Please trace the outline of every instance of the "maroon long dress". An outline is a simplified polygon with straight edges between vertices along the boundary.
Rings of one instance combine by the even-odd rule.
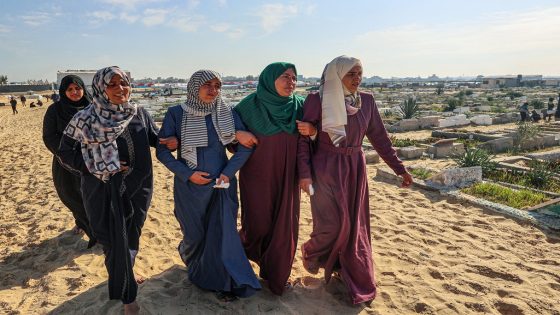
[[[268,136],[254,134],[258,139],[258,145],[249,159],[241,169],[239,175],[242,229],[240,235],[248,258],[258,264],[260,268],[260,277],[268,281],[268,285],[271,291],[278,295],[282,294],[289,277],[297,246],[300,203],[300,195],[297,176],[297,158],[298,136],[283,132]]]
[[[346,137],[338,147],[333,146],[328,134],[321,131],[321,104],[319,94],[315,93],[308,96],[304,104],[304,121],[313,123],[319,130],[317,138],[312,142],[309,137],[300,137],[298,147],[298,160],[299,178],[312,178],[315,193],[311,198],[311,204],[313,220],[313,230],[309,239],[302,247],[304,266],[311,272],[317,272],[318,267],[325,268],[325,281],[329,281],[333,272],[338,270],[351,295],[352,302],[356,304],[374,299],[376,294],[376,289],[372,255],[367,176],[365,158],[361,146],[366,135],[380,157],[398,174],[404,174],[406,170],[393,149],[374,100],[373,95],[361,92],[362,107],[355,115],[349,115],[346,127]]]

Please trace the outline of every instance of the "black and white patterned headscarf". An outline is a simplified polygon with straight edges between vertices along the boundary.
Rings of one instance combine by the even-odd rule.
[[[85,164],[89,172],[101,180],[106,182],[112,175],[120,171],[120,166],[119,155],[116,140],[123,132],[130,122],[137,111],[137,105],[130,101],[117,105],[111,104],[105,91],[110,81],[114,75],[119,75],[124,81],[130,85],[130,79],[125,72],[115,66],[99,69],[92,80],[93,96],[92,103],[82,110],[76,113],[65,129],[64,134],[80,142],[81,142],[81,150]]]
[[[208,146],[208,135],[205,120],[205,116],[211,114],[214,127],[222,144],[225,145],[231,143],[235,138],[235,129],[232,110],[222,99],[220,90],[214,102],[210,103],[204,103],[199,97],[199,90],[203,84],[215,78],[221,81],[221,77],[217,72],[210,70],[199,70],[192,75],[187,86],[187,100],[181,105],[184,110],[181,127],[181,156],[187,161],[187,165],[192,169],[195,169],[197,165],[197,147],[204,147]]]

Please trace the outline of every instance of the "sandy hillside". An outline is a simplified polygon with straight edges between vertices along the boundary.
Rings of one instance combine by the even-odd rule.
[[[136,271],[148,279],[140,288],[138,300],[144,314],[235,314],[239,313],[302,314],[483,314],[560,314],[560,244],[557,238],[537,228],[471,205],[443,198],[436,193],[414,188],[410,190],[399,189],[396,182],[384,182],[375,178],[375,166],[369,167],[370,183],[372,238],[379,293],[372,306],[349,306],[342,285],[336,280],[326,285],[319,276],[312,276],[303,269],[298,251],[291,278],[297,283],[295,289],[281,297],[273,296],[266,288],[253,297],[226,304],[218,302],[213,294],[199,290],[186,279],[186,272],[176,252],[180,231],[172,213],[172,176],[161,164],[155,162],[155,195],[141,239],[141,250],[137,260]],[[69,232],[73,225],[71,214],[58,199],[51,180],[51,156],[42,143],[41,134],[42,119],[46,108],[20,108],[20,115],[12,115],[9,106],[0,107],[0,310],[0,314],[121,314],[121,302],[107,301],[106,274],[100,247],[87,251],[85,240]],[[309,203],[305,197],[301,211],[300,242],[305,241],[312,227]]]

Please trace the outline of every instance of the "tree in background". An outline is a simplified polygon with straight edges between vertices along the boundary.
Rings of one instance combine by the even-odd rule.
[[[8,79],[6,75],[0,75],[0,85],[6,85],[8,83]]]

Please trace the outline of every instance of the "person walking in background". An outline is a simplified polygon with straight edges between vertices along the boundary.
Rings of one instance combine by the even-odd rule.
[[[294,94],[297,72],[293,64],[281,62],[269,64],[261,73],[256,92],[244,98],[235,108],[251,133],[241,133],[237,140],[245,146],[255,146],[255,150],[245,165],[241,168],[239,178],[241,202],[241,226],[240,234],[248,258],[260,266],[260,277],[268,282],[268,286],[274,294],[281,295],[292,284],[288,282],[297,246],[300,205],[300,195],[296,172],[298,131],[297,122],[302,116],[303,97]]]
[[[95,244],[95,240],[91,230],[90,225],[83,202],[81,188],[81,177],[79,172],[71,168],[66,168],[60,161],[57,152],[66,127],[74,115],[80,110],[86,107],[91,101],[91,97],[85,88],[85,84],[80,77],[73,75],[69,75],[62,78],[59,91],[62,99],[48,107],[43,120],[43,141],[48,150],[53,154],[52,167],[52,175],[54,186],[59,197],[62,202],[71,212],[74,218],[75,224],[73,232],[77,234],[84,232],[89,239],[88,248]]]
[[[191,76],[187,86],[187,99],[185,103],[168,109],[159,136],[165,139],[172,137],[177,138],[180,144],[177,159],[172,155],[170,150],[163,144],[158,145],[157,157],[174,175],[174,212],[183,233],[183,237],[178,247],[179,254],[186,266],[189,280],[200,288],[216,291],[218,299],[225,302],[252,295],[261,288],[244,251],[237,229],[237,215],[239,206],[237,194],[237,182],[235,174],[249,158],[253,149],[240,146],[229,160],[226,154],[226,146],[232,145],[236,137],[236,131],[245,129],[239,117],[221,98],[221,77],[217,72],[209,70],[199,70]]]
[[[402,177],[402,187],[409,187],[414,181],[398,157],[387,133],[372,94],[358,91],[362,78],[362,66],[360,60],[345,55],[336,58],[327,65],[323,73],[319,93],[308,94],[304,106],[304,115],[299,127],[302,135],[299,139],[298,158],[299,182],[301,189],[310,195],[313,224],[313,230],[308,241],[303,244],[302,249],[303,266],[308,272],[315,274],[323,267],[326,282],[330,281],[333,272],[338,272],[349,293],[353,304],[372,301],[376,295],[376,287],[371,242],[369,193],[365,159],[362,149],[363,140],[366,136],[376,151],[398,176]]]
[[[526,100],[519,108],[519,110],[521,118],[521,122],[525,122],[525,121],[529,120],[529,104]]]
[[[548,103],[547,106],[546,117],[548,122],[550,122],[555,113],[554,108],[554,99],[553,97],[549,97]]]
[[[20,96],[20,100],[21,102],[23,107],[26,107],[26,97],[23,95]]]
[[[16,99],[12,96],[10,100],[10,104],[14,115],[17,114],[18,114],[17,107],[17,103]]]
[[[52,101],[54,102],[58,102],[60,99],[60,95],[55,92],[57,91],[53,91],[53,94],[51,96]]]
[[[113,66],[97,70],[92,82],[93,95],[91,104],[74,115],[65,129],[58,153],[63,164],[82,173],[81,189],[86,211],[94,237],[103,247],[108,275],[109,299],[120,299],[124,305],[125,314],[138,314],[140,307],[136,301],[138,286],[144,279],[135,276],[133,268],[138,251],[141,232],[151,200],[153,189],[153,177],[150,147],[156,147],[158,130],[149,114],[145,109],[130,101],[131,88],[130,79],[119,67]]]

